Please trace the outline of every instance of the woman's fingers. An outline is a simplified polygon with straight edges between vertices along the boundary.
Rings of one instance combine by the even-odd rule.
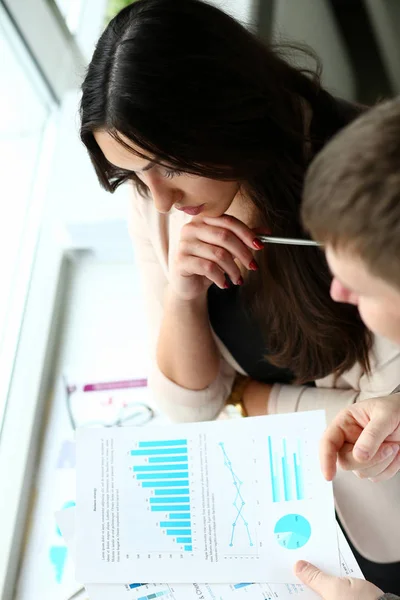
[[[189,255],[185,257],[185,259],[181,261],[179,268],[179,274],[183,277],[188,277],[199,276],[204,277],[224,290],[227,286],[225,275],[225,271],[216,263],[201,257]]]
[[[181,257],[180,262],[181,268],[189,272],[189,264],[194,265],[192,258],[199,258],[216,264],[221,269],[223,273],[226,273],[234,284],[239,285],[243,283],[240,270],[231,253],[227,250],[219,246],[215,246],[202,242],[197,241],[193,242],[183,242],[181,246]],[[205,265],[202,262],[196,264],[202,264],[203,269]]]
[[[223,217],[216,219],[205,219],[201,221],[197,220],[192,221],[183,227],[181,239],[191,244],[195,253],[196,240],[210,245],[221,248],[231,253],[233,257],[240,261],[247,270],[256,270],[257,266],[254,260],[253,253],[256,248],[252,243],[256,239],[253,232],[249,228],[232,217],[225,219]],[[232,223],[232,219],[236,226],[230,228],[226,226]]]
[[[261,250],[264,246],[255,235],[253,230],[251,229],[241,221],[234,217],[229,215],[224,215],[217,218],[203,218],[204,223],[216,227],[229,230],[234,234],[247,246],[252,249]]]
[[[206,289],[210,281],[222,289],[227,288],[226,274],[234,284],[241,285],[243,281],[240,269],[240,262],[247,270],[257,270],[258,266],[253,257],[254,251],[262,249],[263,245],[245,224],[233,217],[225,215],[218,218],[194,218],[182,228],[180,242],[175,260],[175,274],[173,286],[176,292],[186,298],[193,298]],[[200,278],[205,278],[202,282]]]

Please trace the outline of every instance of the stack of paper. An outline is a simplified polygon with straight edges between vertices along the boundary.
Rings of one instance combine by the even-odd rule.
[[[278,598],[282,600],[299,595],[305,600],[315,598],[315,594],[301,587],[293,573],[293,564],[300,559],[308,560],[333,575],[350,574],[363,577],[343,537],[338,535],[335,521],[332,488],[319,473],[318,445],[325,426],[324,413],[318,411],[291,415],[280,415],[241,420],[148,428],[117,428],[83,429],[77,435],[77,505],[76,520],[71,508],[58,516],[58,520],[65,537],[71,542],[75,532],[77,580],[84,582],[92,600],[120,599],[133,600],[150,600],[161,597],[165,600],[229,600]],[[193,585],[193,581],[209,582]]]

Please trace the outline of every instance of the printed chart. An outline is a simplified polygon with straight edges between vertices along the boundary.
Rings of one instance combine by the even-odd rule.
[[[312,561],[318,560],[334,573],[340,569],[337,547],[332,488],[321,476],[318,458],[318,444],[326,423],[322,412],[271,416],[251,419],[177,425],[143,429],[131,428],[82,429],[77,435],[77,520],[77,578],[83,581],[122,584],[128,580],[154,584],[163,580],[168,584],[207,581],[208,585],[229,582],[234,572],[238,582],[297,583],[292,566],[297,558]]]
[[[133,595],[130,596],[130,600],[155,600],[161,598],[164,600],[175,600],[175,597],[171,587],[167,585],[163,586],[155,584],[130,584],[126,586],[126,590],[133,591]]]
[[[272,498],[273,503],[285,501],[304,500],[305,496],[304,481],[304,471],[302,461],[302,441],[297,439],[293,442],[285,438],[281,440],[274,441],[272,436],[268,436],[268,448]]]
[[[308,520],[301,515],[293,514],[288,514],[281,518],[277,523],[274,529],[275,536],[280,546],[289,550],[294,550],[303,547],[309,540],[311,536],[311,526]]]
[[[220,441],[219,446],[222,452],[224,464],[230,475],[232,480],[232,494],[233,498],[232,506],[234,509],[234,519],[231,526],[231,532],[229,542],[229,546],[232,548],[240,535],[244,538],[244,544],[250,547],[254,546],[253,540],[249,528],[248,516],[249,508],[246,504],[242,489],[243,487],[243,482],[236,473],[234,467],[231,462],[225,448],[225,444]],[[227,496],[229,493],[227,490]]]
[[[137,448],[130,451],[133,464],[132,469],[134,474],[134,478],[142,489],[146,506],[153,515],[154,527],[158,527],[161,537],[166,536],[175,547],[168,547],[168,551],[178,550],[185,552],[191,552],[193,548],[192,543],[192,520],[189,478],[189,467],[188,444],[187,439],[145,441],[137,443]]]

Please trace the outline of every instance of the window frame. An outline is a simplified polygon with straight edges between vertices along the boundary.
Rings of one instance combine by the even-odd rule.
[[[57,138],[58,118],[57,105],[68,90],[77,87],[79,78],[83,72],[84,59],[73,38],[57,17],[46,0],[0,0],[0,16],[8,21],[34,68],[37,77],[41,79],[52,111],[44,133],[40,157],[29,209],[30,224],[26,232],[19,284],[28,286],[28,293],[18,294],[23,321],[10,323],[9,340],[14,338],[15,354],[10,350],[10,379],[8,388],[6,409],[0,433],[0,479],[2,483],[0,506],[2,537],[0,548],[0,600],[12,600],[14,594],[29,511],[32,502],[31,493],[43,427],[51,362],[48,357],[55,351],[53,324],[60,306],[60,287],[67,248],[65,236],[47,215],[52,212],[46,208],[49,200],[46,189],[53,162],[53,149]],[[60,66],[58,56],[64,57]],[[49,45],[53,51],[48,53]]]

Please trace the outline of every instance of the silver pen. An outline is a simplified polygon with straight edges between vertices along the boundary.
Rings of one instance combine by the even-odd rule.
[[[278,237],[266,235],[257,235],[259,240],[265,243],[288,245],[311,246],[321,247],[323,244],[319,242],[313,240],[290,238]]]

